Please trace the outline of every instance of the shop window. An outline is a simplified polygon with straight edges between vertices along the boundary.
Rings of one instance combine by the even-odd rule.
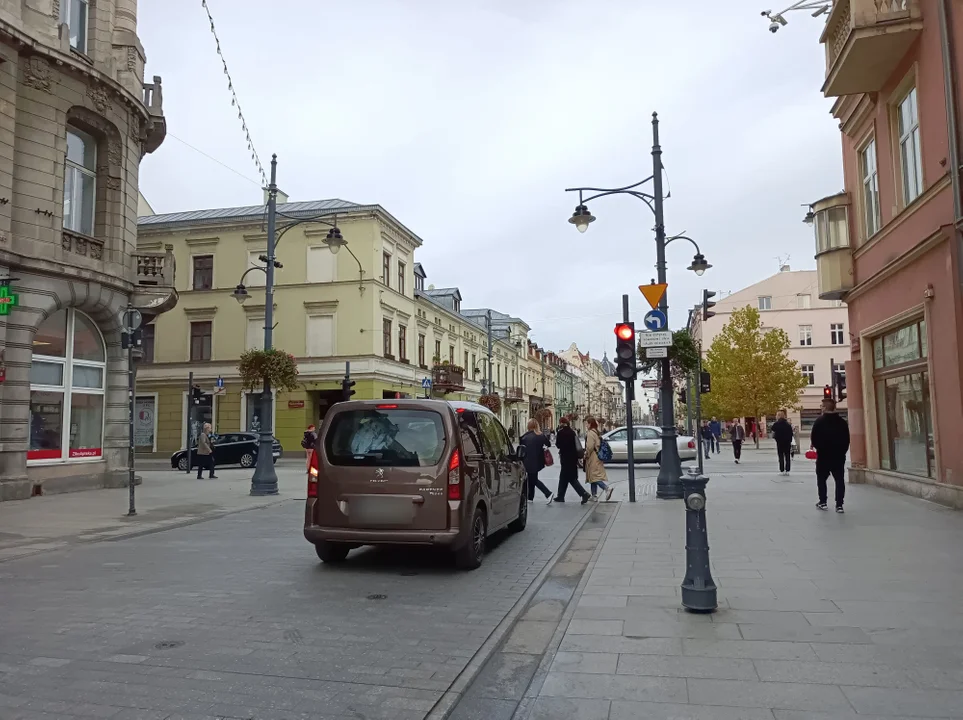
[[[67,230],[89,236],[94,236],[94,219],[96,203],[96,192],[97,142],[92,136],[72,126],[67,126],[67,146],[64,183],[63,227]]]
[[[76,310],[70,309],[53,313],[42,323],[35,336],[33,356],[30,371],[30,442],[27,454],[28,462],[56,462],[98,459],[103,456],[104,394],[106,382],[106,347],[102,336],[92,320]]]

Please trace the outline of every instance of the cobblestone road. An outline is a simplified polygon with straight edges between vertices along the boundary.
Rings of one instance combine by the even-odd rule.
[[[536,501],[526,532],[500,541],[479,571],[459,573],[443,558],[425,551],[355,551],[343,567],[323,567],[299,533],[303,504],[294,501],[202,523],[125,540],[84,545],[0,564],[0,720],[70,720],[74,718],[110,718],[114,720],[211,720],[215,718],[255,718],[259,720],[422,719],[540,572],[587,511],[576,503],[547,507]]]

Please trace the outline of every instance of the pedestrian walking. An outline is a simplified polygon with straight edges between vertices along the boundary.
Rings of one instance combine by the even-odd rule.
[[[734,458],[736,464],[740,464],[742,445],[746,435],[746,431],[740,423],[738,418],[734,418],[731,428],[731,440],[733,448]]]
[[[590,483],[592,499],[596,499],[598,491],[606,491],[605,500],[609,500],[612,494],[612,488],[607,487],[607,475],[604,464],[598,453],[602,445],[601,435],[599,431],[597,421],[593,418],[589,418],[586,422],[588,428],[586,436],[584,465],[586,477],[586,482]]]
[[[301,445],[306,451],[306,471],[310,473],[311,456],[316,444],[318,436],[316,431],[316,427],[314,424],[310,424],[304,433]]]
[[[542,492],[546,499],[548,505],[552,504],[554,497],[548,487],[538,479],[538,474],[545,466],[545,453],[550,446],[549,436],[541,433],[540,425],[534,418],[528,421],[528,431],[520,439],[520,444],[524,445],[526,449],[524,464],[527,475],[527,494],[529,502],[533,502],[536,487]]]
[[[569,484],[581,498],[582,505],[587,503],[590,497],[589,493],[578,484],[578,464],[584,451],[580,442],[567,417],[562,417],[556,436],[555,444],[558,451],[560,462],[560,471],[558,489],[554,502],[565,502],[565,496]]]
[[[700,429],[700,443],[704,459],[709,459],[713,444],[713,436],[709,421],[703,421],[703,425]]]
[[[818,496],[817,509],[827,510],[828,493],[827,486],[828,477],[832,474],[835,484],[835,508],[837,513],[843,513],[845,490],[844,472],[846,456],[850,445],[850,434],[848,424],[836,411],[836,402],[831,399],[823,399],[822,404],[822,413],[814,422],[811,433],[811,444],[816,453],[816,469]]]
[[[709,424],[712,434],[713,448],[716,454],[721,454],[721,442],[722,428],[721,424],[715,416],[713,416]]]
[[[205,469],[209,471],[209,479],[216,479],[214,472],[214,465],[212,441],[211,437],[212,433],[212,425],[209,423],[205,423],[202,428],[197,440],[197,447],[196,451],[198,464],[197,479],[203,479],[202,474]]]
[[[779,471],[781,475],[789,475],[791,470],[791,462],[793,439],[793,428],[786,418],[786,413],[780,410],[777,414],[777,420],[773,423],[772,430],[772,435],[776,443],[779,467]]]

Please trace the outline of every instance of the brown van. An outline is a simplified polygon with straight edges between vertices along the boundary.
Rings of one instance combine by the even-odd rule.
[[[303,536],[315,545],[319,558],[326,563],[343,562],[352,548],[374,544],[443,546],[451,549],[459,566],[472,570],[481,564],[488,536],[506,527],[516,532],[526,528],[528,507],[524,490],[523,448],[514,449],[504,428],[492,412],[477,403],[422,399],[349,401],[335,404],[325,417],[310,464]]]

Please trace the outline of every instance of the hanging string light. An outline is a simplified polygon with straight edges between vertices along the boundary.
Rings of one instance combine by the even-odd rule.
[[[234,88],[233,81],[223,54],[220,42],[207,0],[201,0],[202,6],[206,11],[213,37],[214,36],[217,53],[221,60],[224,74],[227,79],[228,89],[230,93],[232,106],[237,108],[238,115],[246,140],[248,149],[251,153],[251,157],[260,175],[263,185],[267,186],[267,180],[265,172],[254,146],[241,106]]]

